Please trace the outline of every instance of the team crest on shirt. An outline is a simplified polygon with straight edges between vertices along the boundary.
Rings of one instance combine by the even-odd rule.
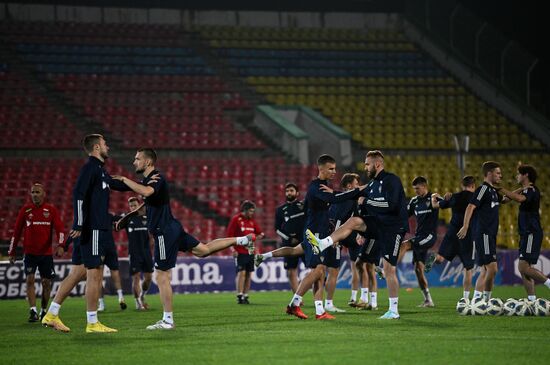
[[[50,214],[48,210],[46,209],[44,209],[43,212],[43,214],[45,218],[49,218]]]

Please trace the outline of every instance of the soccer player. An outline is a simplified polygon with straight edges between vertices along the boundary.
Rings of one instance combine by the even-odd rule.
[[[380,245],[375,236],[367,235],[368,239],[358,233],[356,239],[360,250],[355,261],[354,265],[357,271],[357,275],[361,283],[361,296],[359,301],[355,303],[355,307],[361,310],[378,310],[377,299],[377,282],[375,270],[380,261]],[[370,295],[370,302],[369,299],[369,293]]]
[[[113,180],[104,168],[105,161],[109,156],[109,148],[103,136],[99,134],[86,135],[83,141],[84,149],[89,157],[87,162],[81,169],[73,193],[74,220],[72,229],[69,235],[74,239],[80,236],[80,249],[83,263],[86,269],[86,286],[87,320],[86,333],[97,332],[105,333],[118,331],[100,323],[97,316],[98,302],[102,286],[104,260],[106,256],[107,248],[113,243],[112,228],[112,216],[108,213],[110,190],[125,191],[129,189],[117,180]]]
[[[152,280],[153,266],[153,261],[151,253],[151,241],[150,236],[147,230],[147,219],[145,206],[142,206],[135,216],[131,217],[126,226],[121,228],[125,228],[127,234],[130,264],[129,270],[132,281],[132,288],[135,300],[136,309],[141,310],[147,310],[149,307],[145,300],[145,295],[149,289]],[[136,210],[140,205],[140,201],[138,197],[129,197],[128,202],[130,211]],[[143,274],[143,282],[141,279],[141,274]]]
[[[30,306],[28,322],[38,322],[44,317],[49,302],[53,279],[55,275],[52,251],[52,233],[55,228],[59,243],[64,242],[64,228],[56,207],[44,202],[46,194],[43,186],[39,182],[31,186],[31,197],[32,203],[26,204],[20,209],[15,223],[14,234],[11,240],[8,253],[10,264],[15,263],[16,249],[22,234],[24,238],[23,244],[24,252],[24,269],[26,277],[27,297]],[[36,306],[35,275],[37,267],[40,273],[42,290],[40,318]]]
[[[450,262],[457,256],[459,257],[464,269],[463,278],[463,299],[469,299],[472,282],[473,269],[475,263],[474,244],[471,237],[471,228],[467,233],[466,237],[462,240],[458,239],[457,234],[463,223],[465,211],[472,197],[475,190],[475,177],[467,175],[461,180],[462,191],[453,194],[447,193],[444,198],[436,193],[432,194],[432,207],[444,209],[452,208],[452,217],[437,254],[433,253],[428,257],[425,267],[425,272],[429,272],[434,264],[441,264],[446,260]],[[484,275],[485,271],[482,271],[477,281],[474,297],[482,296],[484,284]]]
[[[355,287],[355,293],[357,294],[358,281],[357,270],[354,264],[359,252],[359,246],[356,241],[356,234],[354,233],[338,244],[340,245],[333,249],[331,263],[327,262],[328,270],[326,285],[327,296],[325,302],[325,310],[332,313],[343,312],[346,311],[333,305],[333,298],[337,283],[337,279],[340,271],[340,246],[344,246],[348,249],[352,263],[351,267],[352,275],[352,292]],[[353,200],[347,200],[339,203],[332,204],[329,210],[329,216],[332,226],[336,229],[350,217],[356,214],[357,206],[357,202]],[[340,182],[340,187],[345,191],[353,190],[359,187],[359,175],[352,173],[345,173]]]
[[[251,274],[254,270],[254,253],[249,251],[245,246],[235,246],[234,249],[236,254],[235,261],[237,276],[236,284],[237,288],[237,304],[250,304],[248,292],[249,292],[251,283]],[[264,234],[258,224],[254,219],[255,210],[256,206],[252,201],[246,200],[240,206],[241,211],[232,218],[227,228],[226,236],[231,237],[245,236],[249,234],[256,234],[256,240],[263,238]]]
[[[285,186],[285,191],[286,203],[278,207],[276,211],[275,222],[275,229],[277,234],[281,237],[282,243],[282,247],[295,247],[299,245],[302,239],[304,230],[305,220],[304,203],[298,199],[299,194],[299,190],[296,184],[288,182]],[[303,262],[305,259],[303,255],[294,257],[290,256],[284,257],[284,266],[287,271],[290,286],[293,293],[295,293],[298,287],[298,278],[297,269],[300,258]],[[263,260],[263,255],[256,255],[255,262],[257,267]]]
[[[457,236],[461,240],[467,237],[471,222],[473,217],[473,223],[471,233],[477,255],[477,265],[483,266],[485,278],[483,297],[486,302],[490,300],[496,274],[498,269],[496,251],[496,240],[499,224],[499,206],[503,197],[499,195],[494,185],[499,184],[502,178],[500,166],[497,162],[492,161],[488,161],[482,164],[482,170],[484,177],[484,183],[476,189],[466,209],[462,228],[458,231]]]
[[[134,192],[144,197],[146,209],[148,231],[154,238],[155,243],[154,254],[154,264],[161,302],[163,307],[163,318],[154,324],[146,328],[150,330],[170,330],[175,328],[172,301],[173,295],[170,280],[172,268],[175,267],[178,251],[191,251],[193,255],[200,257],[206,257],[214,253],[235,245],[245,246],[252,250],[255,239],[255,235],[251,234],[244,236],[217,239],[206,244],[201,242],[184,230],[180,222],[173,217],[170,206],[169,186],[163,175],[154,167],[157,160],[157,153],[151,148],[142,148],[137,151],[133,164],[136,172],[145,176],[141,184],[122,176],[112,176],[129,187]]]
[[[305,199],[306,219],[306,232],[310,232],[312,235],[325,236],[329,234],[329,218],[328,211],[331,204],[350,199],[356,199],[360,193],[360,188],[355,189],[340,193],[325,192],[321,190],[321,186],[326,186],[329,180],[333,179],[336,173],[336,161],[332,156],[326,155],[321,155],[317,161],[318,169],[319,173],[317,178],[310,183],[308,189]],[[302,300],[302,296],[313,286],[316,315],[316,319],[322,320],[333,319],[335,318],[326,312],[323,306],[323,300],[324,281],[326,273],[326,267],[325,262],[328,256],[324,253],[320,254],[315,254],[311,246],[304,240],[301,246],[302,250],[295,250],[296,253],[301,251],[305,254],[306,262],[306,266],[311,270],[301,282],[286,310],[287,314],[296,316],[302,319],[308,318],[302,311],[300,307]],[[282,253],[285,249],[294,250],[294,248],[285,248],[287,247],[276,250]]]
[[[520,237],[519,260],[518,269],[522,276],[524,287],[528,295],[528,301],[536,301],[535,286],[536,282],[542,283],[550,289],[550,279],[541,272],[532,266],[538,262],[542,242],[543,232],[540,221],[539,206],[540,208],[540,191],[535,185],[538,175],[536,170],[533,166],[522,164],[517,169],[518,173],[516,177],[517,181],[522,187],[517,191],[509,191],[503,188],[499,190],[507,198],[520,203],[518,218],[518,225]]]
[[[428,188],[428,181],[424,176],[419,176],[412,180],[412,185],[415,192],[416,196],[411,199],[407,207],[409,217],[414,215],[417,223],[415,236],[403,242],[400,251],[400,257],[408,250],[413,250],[413,262],[418,283],[424,297],[424,302],[419,305],[419,307],[435,307],[428,287],[428,281],[424,272],[428,250],[435,244],[437,237],[437,226],[439,209],[432,205],[431,196],[432,195]]]
[[[316,311],[316,319],[324,320],[335,318],[324,311],[322,299],[324,282],[326,270],[324,263],[326,259],[325,255],[321,256],[315,253],[305,239],[300,244],[294,247],[281,247],[273,251],[255,256],[255,265],[258,266],[263,262],[274,257],[296,257],[304,255],[306,267],[312,269],[298,286],[290,303],[286,309],[286,313],[302,319],[309,318],[301,311],[302,297],[313,285]],[[314,231],[329,232],[329,223],[328,210],[331,203],[337,203],[349,199],[356,199],[358,195],[364,186],[347,192],[339,193],[325,192],[320,188],[333,178],[336,172],[336,163],[333,157],[326,155],[321,155],[317,161],[319,173],[318,178],[312,181],[309,186],[304,205],[306,213],[306,228],[311,227]]]
[[[312,248],[317,249],[321,252],[334,244],[343,240],[354,231],[366,232],[380,240],[381,254],[384,258],[384,267],[389,295],[389,309],[380,319],[399,319],[398,304],[398,295],[399,285],[396,270],[396,266],[400,247],[404,234],[409,230],[407,210],[407,204],[403,187],[400,179],[395,175],[384,170],[384,157],[381,151],[376,150],[367,152],[365,163],[365,170],[371,180],[363,192],[366,197],[362,206],[363,214],[359,217],[352,217],[328,237],[320,239],[306,230],[306,237]],[[329,192],[332,190],[325,187],[324,191]]]

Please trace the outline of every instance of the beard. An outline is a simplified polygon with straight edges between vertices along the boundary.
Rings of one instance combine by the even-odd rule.
[[[143,173],[145,170],[145,168],[140,168],[136,167],[135,172],[139,174]]]
[[[286,201],[288,202],[292,202],[296,200],[296,196],[286,196]]]
[[[376,170],[371,170],[373,171],[367,171],[367,175],[370,180],[374,179],[376,175]]]
[[[100,156],[105,160],[108,159],[109,155],[108,157],[108,152],[100,152]]]

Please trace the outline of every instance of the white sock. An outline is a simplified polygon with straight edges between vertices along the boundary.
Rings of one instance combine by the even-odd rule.
[[[326,312],[325,311],[323,305],[323,301],[321,300],[317,300],[316,299],[315,304],[316,315],[321,315]]]
[[[369,302],[368,301],[368,297],[369,289],[367,288],[361,288],[361,295],[360,300],[365,303]]]
[[[550,279],[547,279],[544,283],[544,285],[548,287],[549,289],[550,287]]]
[[[122,289],[117,289],[117,292],[119,301],[124,300],[123,291]]]
[[[163,312],[163,321],[165,321],[167,323],[172,324],[174,323],[173,316],[173,312]]]
[[[135,297],[136,309],[137,309],[141,307],[142,306],[142,302],[140,297],[136,298]]]
[[[97,311],[87,311],[87,322],[90,324],[94,324],[98,322]]]
[[[389,298],[389,310],[397,314],[398,314],[398,297],[394,297],[396,298]]]
[[[30,306],[30,310],[35,310],[33,311],[37,313],[37,309],[36,306],[32,306],[31,308]]]
[[[47,311],[56,316],[60,313],[59,312],[61,305],[52,301],[49,308],[49,310]]]
[[[292,300],[290,302],[289,306],[299,306],[302,301],[302,297],[300,295],[296,294],[294,294]]]
[[[327,237],[319,240],[319,248],[322,252],[323,251],[327,248],[333,245],[333,241],[331,237],[329,236]]]
[[[272,252],[268,252],[266,253],[265,253],[261,255],[263,259],[263,261],[265,261],[273,257],[273,256]]]
[[[370,293],[371,305],[373,307],[377,307],[377,292],[372,292]]]
[[[357,300],[357,295],[358,291],[356,290],[351,290],[351,295],[350,300],[355,301]]]
[[[534,302],[536,299],[536,295],[528,295],[528,299],[530,302]]]
[[[469,289],[468,291],[463,291],[463,298],[465,299],[469,299],[470,293]]]
[[[247,236],[244,236],[240,237],[236,237],[236,245],[238,245],[243,246],[248,245],[249,241]]]
[[[486,302],[488,302],[491,298],[492,291],[484,291],[483,293],[483,297]]]
[[[99,298],[98,304],[100,305],[98,306],[104,306],[104,298]]]
[[[480,291],[474,290],[473,300],[474,299],[476,299],[482,297],[483,293]]]
[[[333,300],[326,299],[325,302],[325,307],[328,308],[333,307]]]
[[[422,291],[425,301],[430,301],[431,303],[432,299],[429,291],[429,288],[426,288],[422,290]]]

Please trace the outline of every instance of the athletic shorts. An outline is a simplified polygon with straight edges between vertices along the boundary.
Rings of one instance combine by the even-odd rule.
[[[338,268],[340,267],[341,257],[341,248],[342,247],[339,246],[335,247],[330,247],[326,249],[321,253],[320,257],[321,263],[330,268]]]
[[[249,272],[254,272],[255,269],[254,264],[254,255],[247,254],[243,254],[239,253],[235,258],[235,262],[236,272],[244,271]]]
[[[324,251],[320,254],[316,254],[314,253],[311,245],[307,240],[304,231],[304,236],[302,241],[301,244],[304,251],[305,265],[308,268],[312,269],[316,267],[320,264],[322,264],[321,260],[321,256],[324,255]]]
[[[166,271],[175,267],[178,251],[190,251],[201,242],[186,232],[183,228],[180,223],[174,220],[168,224],[164,231],[155,234],[154,237],[155,244],[154,253],[154,265],[156,269]]]
[[[414,237],[410,239],[411,245],[413,252],[413,262],[420,262],[425,263],[427,257],[427,253],[429,249],[435,244],[437,238],[435,234],[429,234],[427,235],[422,235]]]
[[[476,249],[477,261],[478,266],[488,265],[489,264],[497,261],[496,250],[496,236],[491,235],[480,232],[473,235],[474,244]]]
[[[153,273],[153,258],[149,255],[145,256],[139,255],[132,255],[129,259],[129,272],[131,276],[137,273]]]
[[[368,216],[360,216],[366,224],[367,228],[365,235],[371,239],[375,239],[376,240],[373,246],[379,245],[378,249],[379,251],[379,257],[382,257],[393,266],[397,265],[399,250],[406,232],[399,230],[396,231],[390,228],[381,225],[376,217],[366,215]],[[371,256],[371,263],[375,256]],[[377,254],[374,250],[373,255]],[[378,261],[372,263],[378,264]]]
[[[23,260],[24,264],[24,268],[26,276],[34,275],[38,267],[38,269],[41,278],[48,279],[52,279],[55,277],[55,273],[53,259],[53,255],[39,255],[25,254]]]
[[[441,243],[438,253],[448,261],[451,262],[457,255],[467,271],[474,267],[475,259],[475,254],[474,245],[469,231],[465,238],[461,240],[457,237],[458,228],[450,225]]]
[[[117,249],[113,239],[112,241],[106,244],[105,249],[105,254],[104,265],[106,265],[111,271],[114,270],[119,270],[119,265]]]
[[[300,259],[305,264],[305,256],[303,255],[299,255],[301,256],[296,256],[284,257],[284,266],[285,270],[296,269],[298,268]],[[283,244],[283,247],[296,247],[289,244]]]
[[[80,244],[80,239],[79,237],[75,239],[73,239],[73,248],[71,261],[73,265],[81,265],[83,264],[82,260],[82,256]]]
[[[543,232],[531,232],[531,233],[520,235],[519,259],[527,262],[530,264],[536,264],[538,261],[540,253],[543,235]]]
[[[357,257],[359,259],[363,262],[371,263],[379,266],[380,260],[380,247],[379,240],[369,237],[365,237],[365,243],[360,247],[360,251]]]
[[[110,230],[93,230],[88,233],[82,235],[80,241],[81,261],[87,269],[93,269],[98,268],[105,263],[104,262],[106,255],[106,249],[114,244],[112,233]]]
[[[346,247],[348,250],[349,256],[351,261],[355,262],[361,250],[361,246],[358,245],[356,240],[357,234],[357,232],[353,232],[352,234],[345,239],[340,242],[340,245]]]

